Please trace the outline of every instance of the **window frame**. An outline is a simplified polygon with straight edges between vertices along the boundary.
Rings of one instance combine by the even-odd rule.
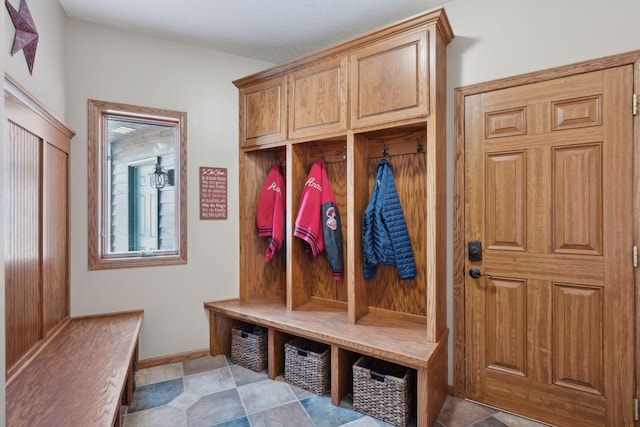
[[[187,179],[187,114],[184,112],[88,99],[88,253],[88,269],[93,270],[127,267],[143,267],[163,265],[185,264],[187,260]],[[154,121],[174,124],[178,135],[177,139],[179,147],[175,147],[175,165],[180,167],[175,174],[177,198],[175,211],[176,217],[175,250],[154,252],[152,256],[142,256],[137,252],[107,253],[105,232],[109,219],[105,218],[106,186],[109,181],[106,176],[105,163],[107,142],[106,127],[106,118],[116,115],[125,118]]]

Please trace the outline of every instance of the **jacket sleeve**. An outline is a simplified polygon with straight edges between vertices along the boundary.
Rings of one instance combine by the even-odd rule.
[[[376,204],[379,196],[380,174],[379,166],[376,171],[376,181],[374,185],[369,203],[364,212],[362,220],[362,237],[363,259],[363,271],[365,280],[369,280],[375,277],[379,261],[376,252],[376,210]]]
[[[336,205],[332,202],[327,202],[322,205],[322,228],[324,247],[327,254],[327,258],[333,272],[333,280],[339,280],[343,279],[344,269],[343,244],[341,222],[339,213]]]
[[[403,211],[391,171],[386,181],[384,208],[382,212],[383,221],[388,229],[389,233],[392,250],[398,272],[401,279],[413,279],[416,275],[416,268],[410,239]]]

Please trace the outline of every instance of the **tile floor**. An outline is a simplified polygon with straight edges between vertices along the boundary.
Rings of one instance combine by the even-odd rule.
[[[339,406],[332,405],[328,394],[319,396],[288,384],[281,379],[269,380],[266,373],[257,373],[234,364],[226,356],[206,357],[139,370],[136,374],[136,387],[132,404],[122,409],[122,427],[211,427],[215,426],[234,427],[296,427],[300,426],[335,427],[380,427],[388,424],[352,410],[352,404],[347,397]],[[519,427],[541,427],[545,425],[459,399],[448,397],[436,423],[436,427],[496,427],[500,426]]]

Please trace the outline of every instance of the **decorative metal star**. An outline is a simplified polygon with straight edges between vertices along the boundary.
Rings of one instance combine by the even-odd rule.
[[[5,4],[7,8],[16,31],[13,45],[11,55],[13,55],[20,50],[23,50],[25,55],[30,74],[32,74],[39,36],[29,9],[25,0],[20,0],[19,10],[17,10],[10,4],[9,0],[5,0]]]

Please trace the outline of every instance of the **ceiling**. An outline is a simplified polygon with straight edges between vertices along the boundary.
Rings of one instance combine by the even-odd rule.
[[[182,0],[111,0],[107,1],[85,0],[59,0],[67,15],[71,18],[110,26],[149,35],[197,45],[277,64],[292,59],[444,4],[452,0]]]

